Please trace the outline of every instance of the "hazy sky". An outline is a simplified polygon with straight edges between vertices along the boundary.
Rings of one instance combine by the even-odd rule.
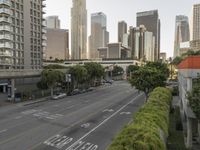
[[[110,42],[117,42],[117,25],[119,20],[125,20],[128,24],[128,26],[136,26],[136,12],[143,11],[158,9],[161,21],[161,52],[168,52],[168,57],[173,55],[174,32],[175,30],[175,15],[185,15],[190,16],[193,4],[200,3],[200,0],[87,0],[88,20],[88,34],[90,34],[90,14],[96,12],[103,11],[107,16],[107,25],[108,29],[107,29],[110,33]],[[53,15],[58,15],[61,21],[61,27],[64,28],[70,29],[70,13],[72,5],[72,0],[47,0],[46,3],[47,4],[46,11],[46,16]]]

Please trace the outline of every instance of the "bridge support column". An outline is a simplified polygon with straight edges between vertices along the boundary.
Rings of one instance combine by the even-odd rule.
[[[6,85],[4,85],[3,88],[3,93],[6,93]]]
[[[13,103],[15,100],[15,79],[10,79],[10,99]]]

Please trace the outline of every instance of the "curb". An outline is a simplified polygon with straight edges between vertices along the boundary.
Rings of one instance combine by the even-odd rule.
[[[51,97],[49,97],[45,98],[46,99],[36,101],[30,102],[26,104],[21,104],[24,106],[28,106],[34,104],[40,103],[43,102],[51,100],[49,98]]]

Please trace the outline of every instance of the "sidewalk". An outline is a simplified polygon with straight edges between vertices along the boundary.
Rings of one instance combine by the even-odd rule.
[[[26,106],[42,102],[50,100],[50,96],[38,99],[32,100],[27,101],[23,102],[14,103],[10,102],[7,101],[7,95],[3,94],[0,94],[0,107],[2,107],[10,105],[25,106]]]

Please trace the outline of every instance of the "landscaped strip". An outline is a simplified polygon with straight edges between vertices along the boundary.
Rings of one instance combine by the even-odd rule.
[[[133,122],[125,127],[117,136],[113,141],[113,142],[108,149],[109,150],[166,150],[166,140],[168,135],[169,121],[169,114],[172,97],[170,90],[163,88],[160,87],[155,89],[154,90],[150,95],[146,104],[134,115]]]

